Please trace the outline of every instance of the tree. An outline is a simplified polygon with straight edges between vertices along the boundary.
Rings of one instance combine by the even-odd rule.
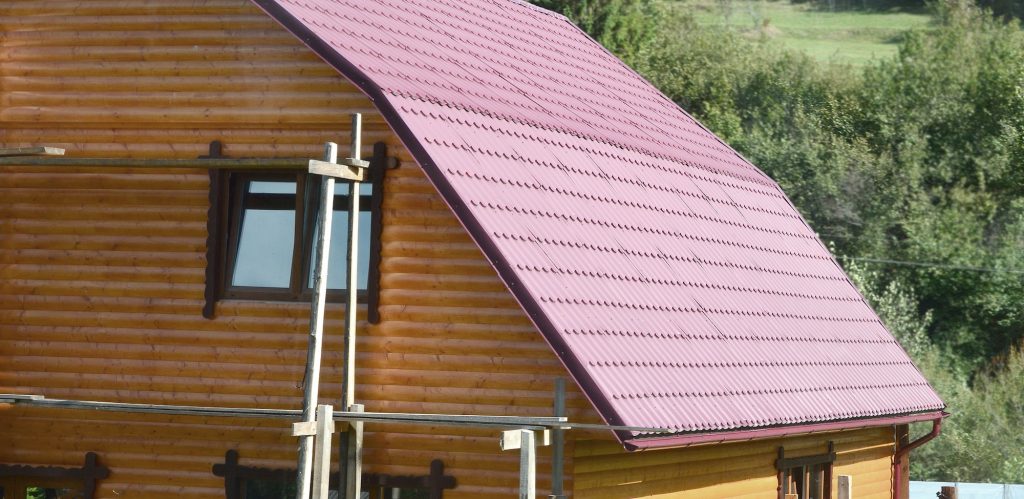
[[[598,42],[629,64],[635,63],[639,55],[659,30],[656,8],[651,0],[531,0],[534,4],[565,15]]]

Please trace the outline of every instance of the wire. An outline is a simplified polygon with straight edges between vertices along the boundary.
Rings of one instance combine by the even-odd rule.
[[[865,257],[842,257],[852,261],[858,261],[874,263],[931,268],[938,268],[979,272],[1000,273],[1024,275],[1024,270],[1012,269],[1003,269],[945,264],[933,262],[905,261],[873,258]]]

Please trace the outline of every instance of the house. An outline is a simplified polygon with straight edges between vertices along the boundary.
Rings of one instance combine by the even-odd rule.
[[[324,141],[345,142],[349,112],[363,112],[373,178],[359,194],[365,201],[366,269],[361,272],[356,397],[371,412],[551,416],[556,379],[569,377],[568,416],[571,421],[667,431],[570,431],[565,445],[566,493],[577,497],[817,497],[838,495],[839,476],[851,477],[856,498],[906,497],[906,460],[909,422],[932,421],[937,434],[944,406],[777,184],[562,17],[516,0],[9,0],[0,4],[0,148],[61,147],[66,157],[4,159],[0,177],[0,391],[68,400],[299,409],[309,307],[310,205],[314,182],[287,158],[318,158]],[[285,420],[121,413],[0,404],[0,486],[5,497],[22,498],[31,486],[85,498],[280,497],[295,466],[295,441]],[[366,424],[363,479],[373,496],[414,497],[423,486],[446,498],[515,495],[519,456],[500,452],[493,428]],[[321,398],[339,399],[343,304],[328,305]],[[543,449],[538,466],[541,490],[548,491],[553,458]],[[213,167],[233,160],[252,169]],[[338,207],[350,193],[339,183]]]

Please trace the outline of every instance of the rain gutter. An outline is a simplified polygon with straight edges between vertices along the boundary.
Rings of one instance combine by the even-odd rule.
[[[906,415],[847,420],[818,423],[783,426],[711,433],[686,434],[662,437],[634,439],[624,442],[627,450],[634,451],[676,447],[686,447],[696,445],[741,441],[853,429],[888,426],[925,421],[940,421],[947,414],[941,411],[935,411]],[[923,437],[897,452],[897,463],[900,456],[899,452],[907,452],[928,441]],[[932,431],[937,435],[937,429]]]

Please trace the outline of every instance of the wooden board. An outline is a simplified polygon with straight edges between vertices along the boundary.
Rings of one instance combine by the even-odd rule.
[[[0,158],[10,157],[31,156],[60,156],[65,153],[64,149],[53,147],[48,147],[43,146],[39,147],[20,147],[8,148],[0,147]]]

